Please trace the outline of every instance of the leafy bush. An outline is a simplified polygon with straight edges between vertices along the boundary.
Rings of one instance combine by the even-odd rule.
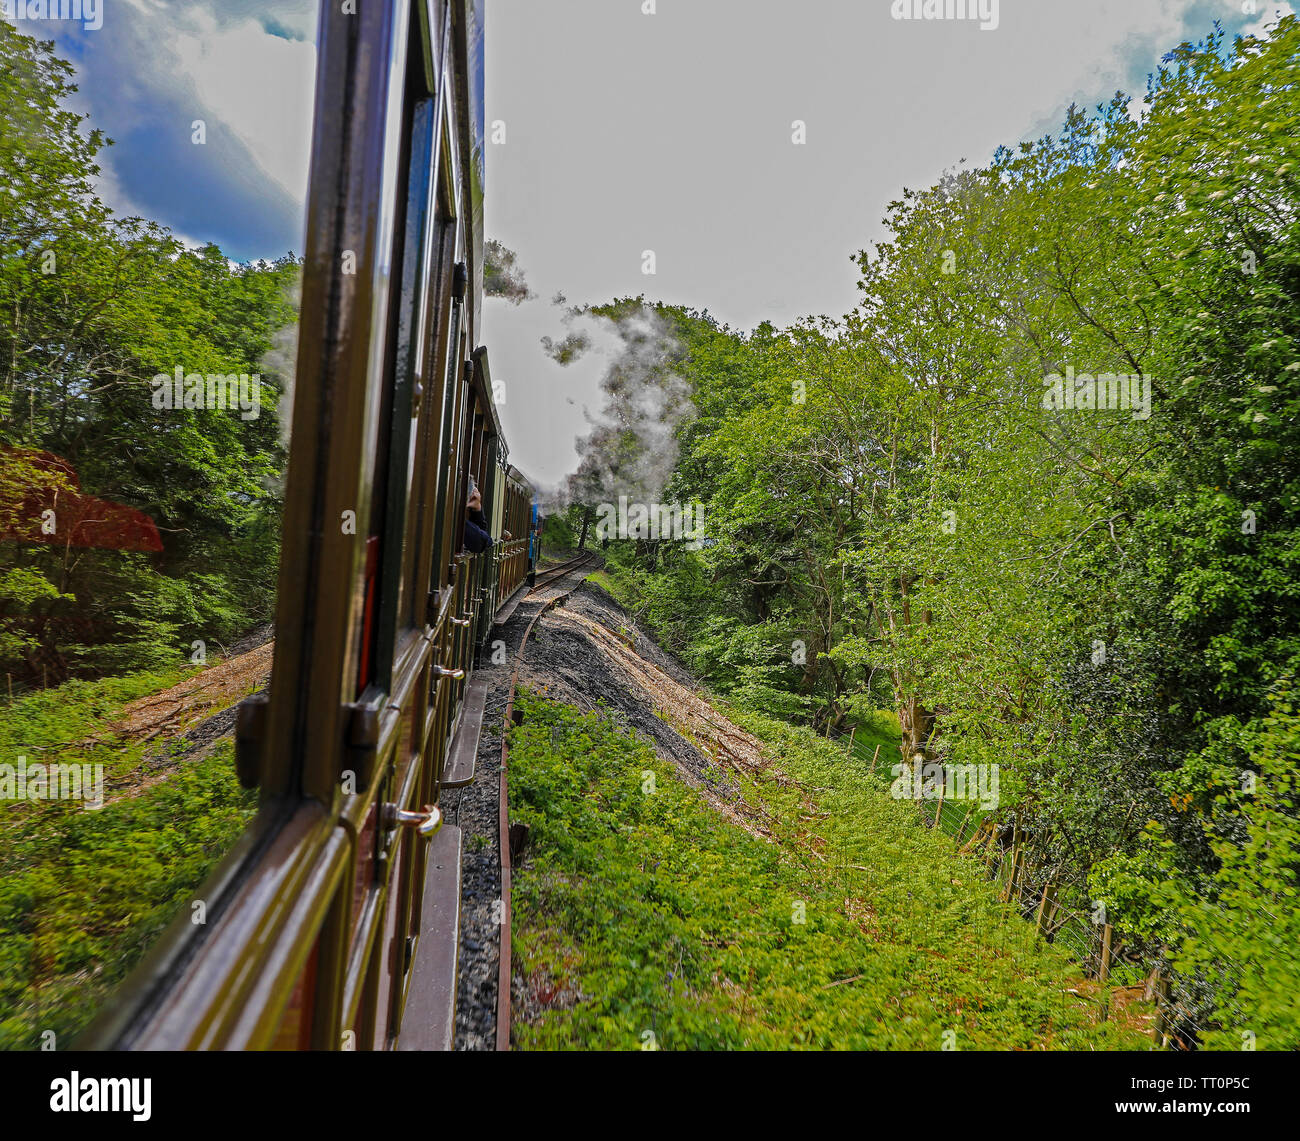
[[[256,794],[240,789],[234,771],[231,741],[225,740],[199,759],[184,762],[176,772],[132,796],[109,800],[96,811],[65,801],[1,802],[0,842],[0,1049],[37,1049],[42,1031],[53,1030],[60,1049],[88,1022],[115,983],[124,977],[238,837],[255,810]],[[96,681],[73,680],[57,688],[27,694],[0,709],[0,758],[8,764],[25,755],[30,763],[103,763],[106,780],[125,775],[138,764],[146,746],[84,745],[134,699],[169,687],[188,671],[176,668]]]
[[[254,813],[256,795],[240,788],[234,775],[231,743],[224,742],[201,760],[135,798],[111,802],[95,812],[70,807],[9,839],[0,858],[0,1049],[37,1049],[43,1032],[52,1029],[61,1048],[89,1021],[114,984],[122,979],[176,914],[188,906],[197,887],[234,842]]]
[[[744,727],[763,736],[788,781],[772,770],[757,782],[742,782],[749,820],[764,821],[773,839],[756,838],[711,807],[641,740],[602,713],[584,715],[570,707],[521,692],[517,705],[525,719],[511,735],[511,811],[532,830],[528,855],[514,877],[514,967],[527,977],[529,1017],[515,1023],[515,1037],[524,1047],[603,1049],[852,1048],[939,1049],[948,1030],[957,1048],[1034,1048],[1143,1047],[1148,1041],[1113,1023],[1097,1024],[1093,1005],[1067,992],[1074,969],[1061,952],[1035,944],[1033,930],[1000,904],[977,863],[957,855],[947,838],[917,826],[915,816],[871,780],[862,761],[798,728],[757,717],[741,717]]]

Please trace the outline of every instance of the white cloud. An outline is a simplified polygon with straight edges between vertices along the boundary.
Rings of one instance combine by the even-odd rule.
[[[188,139],[193,120],[204,120],[209,144],[223,147],[230,183],[267,184],[267,199],[303,206],[306,194],[314,92],[316,3],[312,0],[285,0],[272,7],[249,0],[226,0],[219,6],[188,0],[114,0],[102,29],[88,33],[67,22],[48,24],[62,55],[75,61],[79,92],[71,98],[74,107],[114,138],[134,138],[134,147],[101,151],[100,194],[119,213],[158,217],[140,180],[150,155],[138,144],[140,131],[175,132]],[[130,171],[114,169],[124,160],[143,165]]]
[[[1258,19],[1244,28],[1242,34],[1257,37],[1262,37],[1270,26],[1282,18],[1296,14],[1295,10],[1287,0],[1275,0],[1271,3],[1266,0],[1262,0],[1258,6]]]
[[[193,17],[196,28],[177,29],[161,48],[174,62],[159,69],[162,73],[178,71],[189,78],[198,101],[194,118],[207,118],[210,137],[216,124],[231,131],[246,147],[263,172],[300,203],[304,202],[310,149],[315,44],[270,35],[252,18],[220,27],[210,14],[198,9]]]
[[[649,20],[635,6],[588,0],[542,5],[533,0],[491,0],[487,12],[487,119],[508,122],[508,144],[487,147],[487,232],[517,251],[535,289],[561,288],[575,304],[639,294],[703,308],[745,330],[768,318],[782,325],[807,313],[841,314],[857,303],[856,272],[849,255],[884,235],[880,220],[904,186],[925,187],[964,157],[980,166],[998,145],[1056,130],[1072,101],[1090,109],[1123,89],[1132,99],[1129,114],[1140,112],[1146,77],[1180,41],[1205,37],[1218,17],[1232,30],[1244,19],[1237,0],[1001,0],[999,28],[989,33],[958,22],[892,21],[887,2],[726,0],[664,6]],[[594,377],[558,376],[537,345],[541,322],[529,307],[487,306],[485,333],[497,374],[529,379],[544,407],[511,410],[506,429],[544,416],[549,432],[512,435],[522,467],[543,470],[558,447],[554,437],[583,430],[567,398],[590,399]],[[641,250],[657,251],[657,276],[641,274]],[[807,146],[791,145],[791,123],[807,122]]]

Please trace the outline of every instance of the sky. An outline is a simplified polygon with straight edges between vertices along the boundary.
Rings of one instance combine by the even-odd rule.
[[[1257,28],[1292,6],[1275,0],[996,0],[996,20],[895,20],[888,0],[486,0],[486,120],[503,126],[505,141],[487,147],[486,232],[514,250],[535,298],[517,307],[497,298],[485,302],[484,332],[494,378],[507,382],[501,415],[514,462],[541,484],[557,483],[571,469],[613,347],[609,341],[566,368],[545,357],[539,340],[564,335],[558,292],[572,305],[637,295],[702,309],[740,331],[766,320],[782,326],[810,314],[842,315],[856,304],[855,253],[883,236],[882,218],[904,187],[925,187],[957,163],[985,164],[997,147],[1052,131],[1072,101],[1091,107],[1121,91],[1140,97],[1161,56],[1183,40],[1202,38],[1218,20],[1232,34]],[[76,108],[116,141],[102,158],[101,196],[118,212],[154,218],[190,243],[215,242],[236,261],[301,253],[315,60],[316,0],[102,0],[102,27],[45,21],[38,28],[78,70]],[[194,145],[195,120],[203,121],[206,143]],[[806,143],[794,144],[795,121],[804,123]],[[646,251],[654,251],[655,274],[643,273]]]

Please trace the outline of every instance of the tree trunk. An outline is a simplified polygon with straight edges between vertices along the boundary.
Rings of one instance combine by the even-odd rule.
[[[926,745],[934,729],[935,716],[933,712],[926,709],[916,697],[906,697],[900,702],[899,709],[902,748],[904,759],[910,761],[919,753],[925,761],[933,758]]]

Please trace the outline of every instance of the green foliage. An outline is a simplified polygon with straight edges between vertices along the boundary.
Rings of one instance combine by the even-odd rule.
[[[140,697],[169,688],[181,680],[188,671],[173,665],[166,669],[95,680],[74,679],[57,688],[32,691],[0,707],[0,756],[9,759],[10,755],[25,750],[59,753],[65,749],[75,749],[90,740],[128,704]]]
[[[1271,693],[1300,673],[1300,141],[1300,20],[1285,17],[1264,38],[1179,45],[1152,79],[1139,119],[1122,93],[1092,114],[1073,106],[1057,134],[1001,149],[983,170],[960,169],[890,205],[886,239],[859,256],[861,304],[848,318],[737,334],[690,310],[657,306],[683,348],[671,366],[688,382],[697,415],[681,428],[671,496],[705,501],[712,548],[670,562],[616,559],[612,574],[650,627],[715,687],[771,712],[845,730],[860,710],[892,703],[908,753],[1001,767],[1003,817],[1015,817],[1037,869],[1106,904],[1121,940],[1148,961],[1188,964],[1174,992],[1207,1016],[1250,999],[1285,1041],[1286,1012],[1233,982],[1251,952],[1229,930],[1209,939],[1206,919],[1245,891],[1236,860],[1250,845],[1256,807],[1239,793],[1241,773],[1259,771]],[[1140,374],[1150,382],[1151,409],[1067,410],[1044,405],[1045,377],[1081,374]],[[1293,805],[1280,800],[1272,836],[1280,884],[1294,856]],[[1268,994],[1280,994],[1295,965],[1272,951]],[[787,650],[795,639],[807,647],[803,667]],[[1212,910],[1189,919],[1189,898]]]
[[[1241,1049],[1247,1033],[1256,1049],[1300,1050],[1300,1000],[1295,987],[1294,951],[1300,940],[1300,910],[1297,906],[1300,870],[1300,715],[1292,688],[1287,684],[1273,698],[1272,709],[1250,751],[1250,760],[1258,771],[1256,779],[1220,793],[1218,799],[1237,801],[1246,823],[1246,836],[1239,844],[1215,837],[1214,850],[1220,862],[1209,895],[1181,897],[1181,911],[1190,931],[1178,965],[1185,972],[1222,976],[1215,1028],[1204,1039],[1208,1049]]]
[[[72,69],[43,44],[0,25],[0,92],[10,110],[0,133],[0,180],[9,191],[0,202],[0,308],[8,315],[0,332],[0,534],[20,535],[0,543],[0,669],[26,681],[145,668],[176,660],[194,638],[222,642],[270,617],[278,556],[279,483],[284,464],[278,407],[289,378],[276,336],[296,318],[297,258],[232,267],[215,245],[189,251],[165,229],[138,218],[115,219],[95,194],[96,156],[110,141],[67,107]],[[34,522],[23,515],[73,489],[69,476],[53,479],[22,459],[24,452],[48,452],[71,465],[82,493],[142,512],[157,524],[165,549],[156,555],[28,541]],[[224,409],[160,409],[153,406],[151,378],[180,367],[184,375],[261,375],[263,407],[255,419]]]
[[[88,1022],[106,995],[130,970],[173,916],[188,907],[192,894],[252,818],[257,796],[240,788],[235,777],[231,742],[225,741],[162,781],[115,800],[111,783],[103,808],[88,811],[76,802],[8,802],[0,822],[0,1049],[35,1049],[44,1030],[53,1030],[61,1047]],[[140,759],[141,746],[126,750],[85,745],[129,701],[177,682],[180,669],[159,673],[143,673],[92,682],[74,680],[55,690],[36,692],[10,703],[0,718],[0,754],[8,764],[25,754],[29,763],[104,763],[104,776],[110,782],[126,774]]]
[[[790,726],[757,717],[742,717],[744,727],[765,737],[787,780],[770,771],[757,782],[743,782],[743,794],[774,838],[757,839],[713,809],[641,740],[603,716],[522,693],[517,704],[525,720],[511,735],[511,816],[531,827],[529,855],[514,879],[514,952],[527,980],[533,1017],[514,1026],[518,1042],[533,1048],[638,1049],[654,1044],[665,1049],[786,1048],[942,1049],[946,1030],[957,1049],[1140,1047],[1147,1041],[1114,1024],[1096,1024],[1094,1007],[1067,993],[1072,969],[1061,952],[1035,944],[1032,928],[1000,905],[976,862],[957,855],[946,837],[918,827],[914,816],[841,749]]]
[[[488,239],[484,246],[484,280],[483,287],[485,296],[502,298],[517,306],[535,295],[528,286],[522,270],[517,264],[517,254],[495,239]]]
[[[106,740],[105,726],[118,720],[129,703],[175,685],[193,671],[170,663],[166,668],[95,680],[74,679],[58,687],[30,692],[0,707],[0,763],[102,764],[106,786],[104,807],[87,811],[79,802],[18,800],[0,802],[0,1049],[36,1049],[43,1030],[54,1030],[61,1047],[88,1022],[114,985],[126,975],[238,837],[256,809],[256,794],[241,789],[235,777],[231,742],[227,739],[199,755],[175,761],[155,742]],[[140,780],[139,766],[146,756],[158,772]]]
[[[588,509],[583,504],[570,504],[564,511],[551,513],[544,516],[541,533],[542,548],[546,552],[563,553],[576,552],[581,531],[583,512]],[[595,545],[589,536],[588,549]]]
[[[4,607],[5,618],[0,620],[0,663],[21,660],[39,646],[38,639],[28,632],[27,622],[34,609],[40,605],[70,598],[59,593],[55,586],[39,572],[27,567],[19,566],[0,572],[0,606]]]

